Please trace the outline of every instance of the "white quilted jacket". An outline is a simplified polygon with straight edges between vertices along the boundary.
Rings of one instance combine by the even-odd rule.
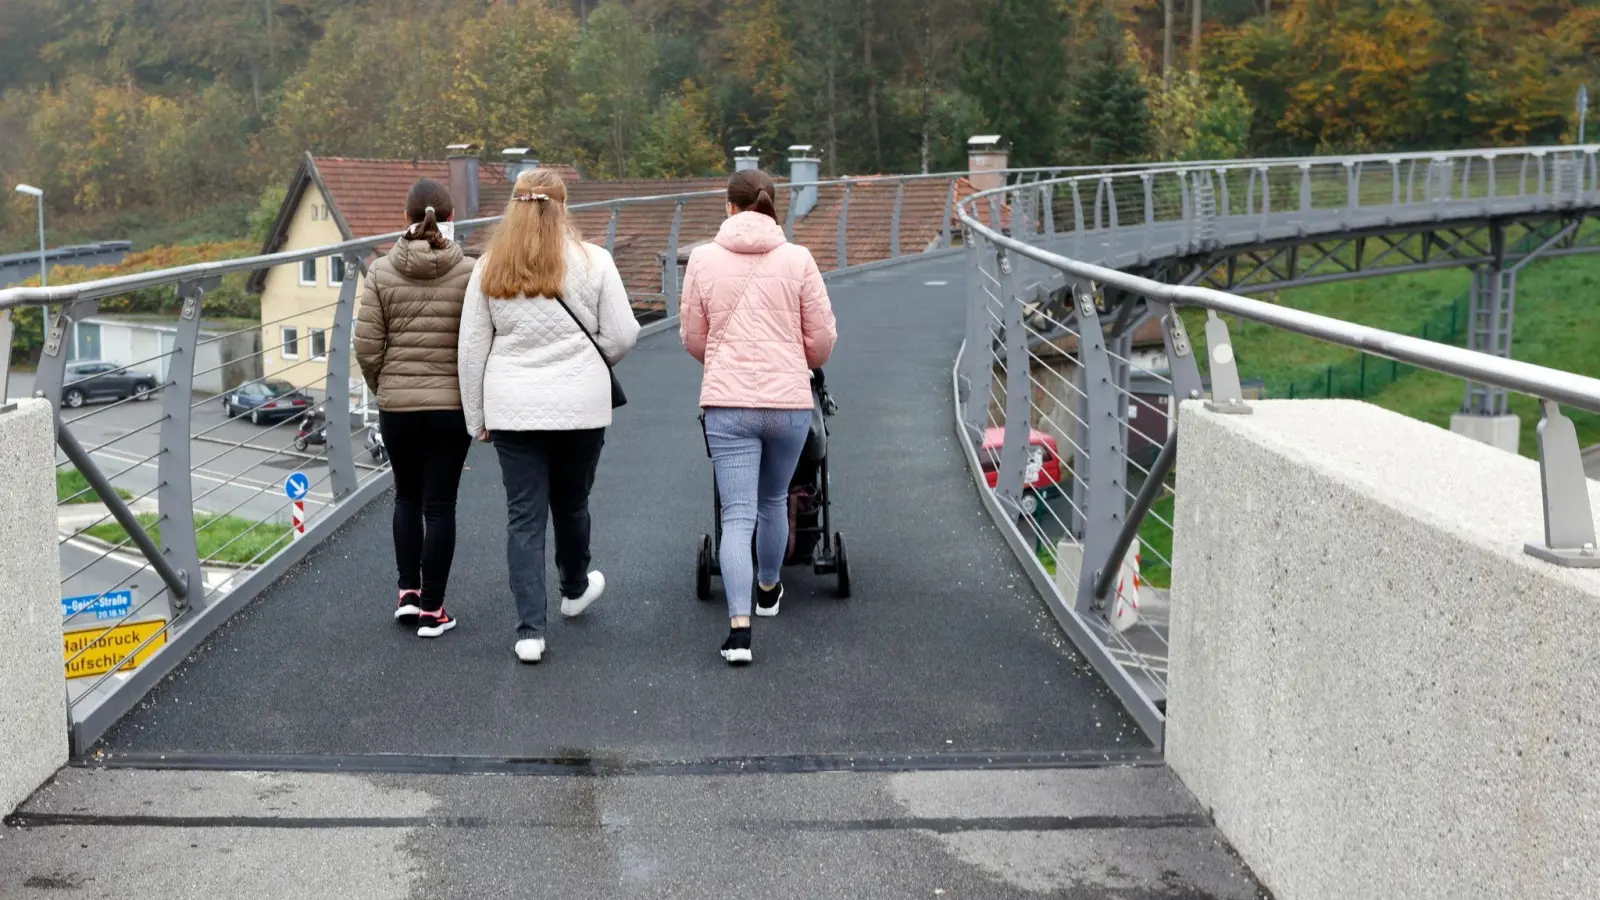
[[[543,297],[487,298],[481,289],[482,261],[469,281],[461,317],[458,357],[462,402],[468,431],[561,431],[608,427],[612,421],[610,379],[598,352],[557,300]],[[614,366],[635,346],[639,331],[621,277],[609,252],[586,242],[569,242],[563,297]]]

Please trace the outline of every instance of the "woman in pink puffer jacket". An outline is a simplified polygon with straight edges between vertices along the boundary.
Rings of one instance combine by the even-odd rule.
[[[687,351],[705,365],[700,403],[722,505],[721,571],[729,608],[730,633],[719,652],[732,666],[751,663],[751,586],[757,580],[756,616],[776,616],[783,593],[779,575],[788,540],[788,488],[809,431],[813,404],[809,372],[826,364],[836,341],[836,323],[821,275],[808,249],[788,242],[777,219],[773,179],[761,170],[744,170],[729,179],[727,218],[715,240],[690,254],[680,308],[680,334]],[[755,537],[758,572],[752,574],[751,535]]]

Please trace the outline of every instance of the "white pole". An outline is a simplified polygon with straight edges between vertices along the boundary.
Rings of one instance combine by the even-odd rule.
[[[40,278],[41,287],[47,287],[47,273],[45,227],[43,193],[42,191],[36,196],[38,221]]]

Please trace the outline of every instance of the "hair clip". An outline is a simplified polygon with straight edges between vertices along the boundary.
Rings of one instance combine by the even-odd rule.
[[[519,202],[542,201],[549,201],[549,196],[543,193],[530,193],[514,195],[512,199]]]

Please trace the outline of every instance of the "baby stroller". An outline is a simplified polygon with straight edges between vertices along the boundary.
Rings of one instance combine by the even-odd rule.
[[[789,540],[784,565],[810,565],[816,573],[837,575],[837,595],[847,598],[852,594],[844,535],[832,531],[830,486],[827,449],[829,434],[827,422],[838,410],[828,394],[822,370],[813,370],[811,382],[814,404],[811,430],[790,484],[789,497]],[[720,493],[713,480],[715,534],[701,536],[696,573],[696,595],[703,601],[712,598],[712,576],[720,577],[721,511]]]

